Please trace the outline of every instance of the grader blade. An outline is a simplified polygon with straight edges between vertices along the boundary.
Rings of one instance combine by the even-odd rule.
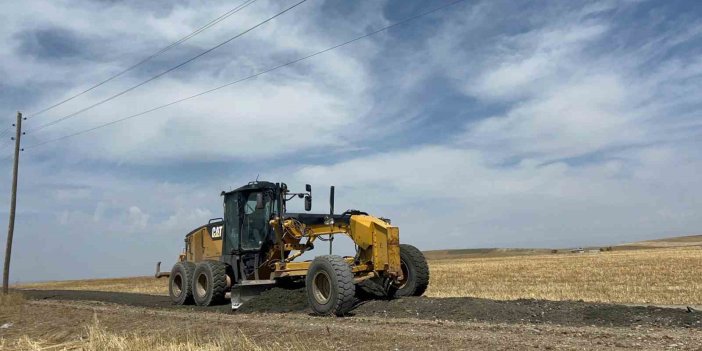
[[[236,310],[246,302],[261,294],[263,292],[275,286],[276,282],[275,280],[244,280],[239,283],[232,286],[231,293],[231,300],[232,310]]]
[[[170,276],[171,272],[162,272],[160,271],[161,261],[157,262],[156,267],[155,278],[168,277]]]

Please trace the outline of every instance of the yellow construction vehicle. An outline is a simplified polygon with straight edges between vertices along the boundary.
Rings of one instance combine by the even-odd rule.
[[[286,213],[287,203],[295,198],[304,199],[305,210],[310,212],[312,203],[312,189],[308,183],[305,193],[291,193],[286,184],[256,181],[229,192],[222,192],[224,203],[224,216],[210,221],[185,236],[185,248],[170,273],[159,273],[158,265],[156,277],[169,276],[169,294],[175,304],[195,304],[205,306],[223,303],[229,295],[233,311],[261,292],[276,285],[297,281],[304,281],[310,307],[314,313],[322,315],[345,315],[355,306],[357,285],[372,286],[375,294],[379,293],[389,298],[422,295],[428,286],[429,270],[423,254],[415,247],[400,243],[398,227],[392,225],[389,219],[375,217],[361,211],[348,210],[340,214],[334,214],[334,186],[330,190],[330,214]],[[331,254],[334,235],[348,235],[357,247],[355,256],[343,257]],[[329,243],[329,255],[317,256],[312,261],[294,261],[314,247],[318,239]]]

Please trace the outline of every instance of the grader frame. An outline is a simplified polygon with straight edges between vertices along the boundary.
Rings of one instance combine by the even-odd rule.
[[[170,273],[169,290],[173,301],[178,304],[194,302],[199,305],[209,305],[221,302],[229,292],[233,309],[264,290],[280,283],[304,279],[311,308],[315,313],[344,315],[352,308],[357,284],[373,286],[375,292],[389,296],[422,295],[428,283],[428,267],[420,251],[410,245],[400,245],[399,228],[391,224],[390,220],[372,216],[360,211],[350,210],[338,215],[334,214],[334,186],[330,191],[330,214],[286,213],[287,202],[297,197],[304,198],[306,212],[311,209],[312,197],[311,186],[307,185],[305,193],[291,193],[285,183],[252,182],[233,191],[221,193],[224,198],[224,217],[215,219],[186,235],[184,251]],[[332,239],[339,234],[350,236],[356,247],[356,256],[342,257],[332,255]],[[317,240],[329,242],[330,255],[320,256],[311,261],[294,261],[306,252],[314,248]]]

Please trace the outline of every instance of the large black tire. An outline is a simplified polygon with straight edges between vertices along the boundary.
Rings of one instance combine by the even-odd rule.
[[[404,244],[400,244],[400,250],[401,266],[405,276],[401,284],[393,294],[398,297],[413,296],[421,296],[427,289],[429,282],[429,268],[426,260],[422,252],[412,245]]]
[[[192,285],[195,267],[194,263],[185,261],[187,262],[177,262],[173,267],[169,279],[169,295],[174,304],[181,305],[193,304]]]
[[[356,300],[354,296],[355,292],[354,277],[350,266],[342,257],[335,255],[317,256],[312,262],[306,276],[306,290],[310,307],[315,314],[322,315],[332,315],[341,316],[345,315],[354,307]]]
[[[197,263],[193,277],[193,298],[197,306],[209,306],[223,303],[227,287],[227,265],[223,262],[207,260]]]

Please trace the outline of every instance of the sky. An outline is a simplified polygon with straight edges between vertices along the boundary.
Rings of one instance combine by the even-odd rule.
[[[27,115],[21,158],[11,282],[144,275],[151,274],[157,260],[171,266],[183,248],[183,235],[223,213],[221,190],[230,190],[255,179],[286,183],[294,190],[313,184],[313,212],[328,212],[328,186],[336,185],[336,210],[353,208],[391,219],[400,228],[401,240],[425,250],[490,247],[572,247],[613,244],[667,236],[702,233],[702,4],[697,1],[466,1],[315,57],[175,105],[78,136],[32,146],[137,113],[255,74],[443,5],[450,1],[374,1],[310,0],[188,64],[115,99],[35,132],[31,130],[102,100],[182,62],[251,27],[298,2],[258,0],[209,29],[122,76],[34,118],[33,113],[76,94],[143,59],[235,7],[239,2],[203,1],[49,1],[31,0],[0,3],[0,129],[11,126],[18,110]],[[1,228],[7,227],[11,178],[11,140],[0,140]]]

